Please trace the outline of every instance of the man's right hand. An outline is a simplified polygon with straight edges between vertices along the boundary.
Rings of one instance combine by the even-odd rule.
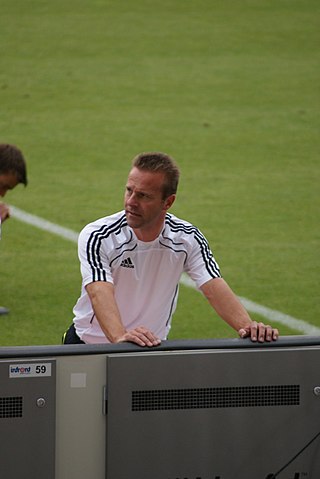
[[[146,327],[141,326],[127,332],[115,341],[118,343],[121,342],[132,342],[142,347],[146,346],[151,347],[158,346],[162,341],[158,338],[150,331]]]

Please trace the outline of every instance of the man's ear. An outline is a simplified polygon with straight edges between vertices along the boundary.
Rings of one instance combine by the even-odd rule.
[[[177,195],[173,194],[171,195],[165,200],[164,207],[165,210],[169,210],[170,208],[173,204],[176,198],[176,196]]]

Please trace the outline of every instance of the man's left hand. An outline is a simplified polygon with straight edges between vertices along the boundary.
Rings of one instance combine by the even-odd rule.
[[[261,322],[257,323],[256,321],[252,321],[252,323],[246,327],[242,328],[238,331],[240,337],[243,338],[249,337],[253,343],[257,341],[261,343],[265,341],[269,342],[274,341],[278,339],[279,335],[278,329],[272,327]]]

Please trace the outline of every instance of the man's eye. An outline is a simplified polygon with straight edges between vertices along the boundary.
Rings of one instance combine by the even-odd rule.
[[[151,198],[151,196],[145,193],[140,193],[139,196],[141,199],[146,199],[146,200]]]

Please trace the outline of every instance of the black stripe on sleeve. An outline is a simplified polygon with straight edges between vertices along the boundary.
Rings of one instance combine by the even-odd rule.
[[[104,225],[99,228],[91,233],[87,242],[87,246],[86,250],[87,254],[87,260],[91,268],[92,272],[92,281],[107,281],[107,277],[102,263],[100,250],[103,239],[107,239],[112,233],[119,234],[123,226],[127,225],[125,214],[123,214],[120,219],[113,223],[109,225]]]
[[[190,224],[186,224],[175,220],[168,214],[166,218],[166,223],[173,232],[177,232],[181,231],[188,235],[192,235],[198,243],[205,266],[209,274],[214,278],[221,277],[220,269],[214,258],[207,240],[197,227]]]

